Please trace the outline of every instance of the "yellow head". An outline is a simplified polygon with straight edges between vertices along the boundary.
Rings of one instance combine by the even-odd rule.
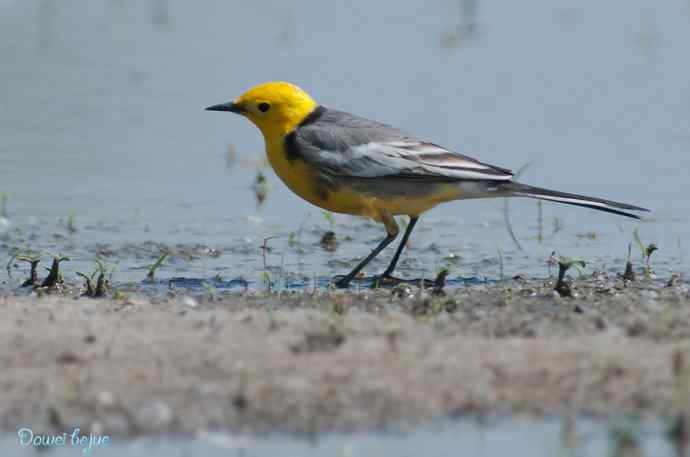
[[[308,94],[298,87],[290,83],[284,82],[269,82],[251,88],[232,102],[213,106],[205,109],[215,111],[228,111],[240,114],[252,121],[261,131],[268,141],[274,138],[279,138],[295,129],[304,118],[315,109],[318,105]]]

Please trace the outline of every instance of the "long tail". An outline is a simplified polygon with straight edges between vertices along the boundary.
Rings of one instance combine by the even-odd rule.
[[[532,198],[550,201],[590,208],[633,218],[640,219],[640,216],[626,211],[649,211],[648,209],[628,204],[592,197],[550,190],[531,186],[515,182],[508,182],[500,186],[500,189],[508,193],[512,196]]]

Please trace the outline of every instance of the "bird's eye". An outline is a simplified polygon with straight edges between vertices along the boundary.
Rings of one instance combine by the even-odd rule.
[[[265,102],[261,102],[263,103],[259,103],[258,106],[259,111],[263,112],[267,112],[270,108],[270,104]]]

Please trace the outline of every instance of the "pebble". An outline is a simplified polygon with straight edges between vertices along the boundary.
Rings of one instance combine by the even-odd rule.
[[[99,392],[96,398],[98,405],[104,408],[108,408],[114,406],[116,401],[114,394],[109,391],[106,390]]]
[[[0,236],[2,236],[8,233],[9,231],[10,225],[10,221],[4,217],[0,217]]]
[[[154,400],[155,401],[147,401],[140,406],[135,413],[135,421],[138,427],[143,430],[153,432],[158,432],[163,431],[169,427],[173,420],[174,416],[171,408],[166,402]]]
[[[199,304],[197,300],[190,296],[186,296],[182,298],[182,304],[189,307],[194,308],[198,306]]]

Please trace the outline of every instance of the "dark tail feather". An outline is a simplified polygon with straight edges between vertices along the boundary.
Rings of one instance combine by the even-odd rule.
[[[514,182],[509,182],[501,186],[501,189],[513,196],[533,198],[578,206],[585,207],[638,219],[641,217],[623,210],[636,211],[650,211],[647,209],[636,206],[598,198],[556,191],[531,186]]]

